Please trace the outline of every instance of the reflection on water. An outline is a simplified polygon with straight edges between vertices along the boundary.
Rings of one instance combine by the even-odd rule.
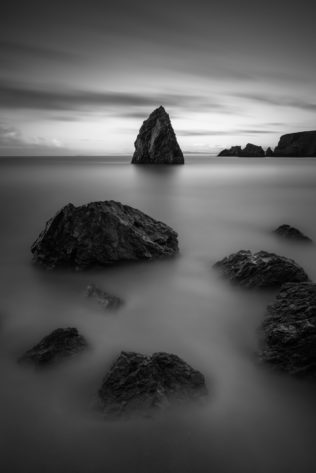
[[[1,471],[13,473],[74,472],[78,473],[121,472],[157,473],[176,472],[310,473],[314,465],[315,423],[315,387],[277,374],[258,364],[255,354],[257,347],[257,328],[262,319],[266,305],[273,299],[274,292],[248,291],[232,287],[213,272],[212,263],[235,250],[247,249],[274,251],[297,260],[306,270],[312,279],[316,279],[316,253],[313,246],[303,246],[282,242],[271,234],[272,229],[282,223],[293,224],[316,240],[316,224],[313,218],[316,201],[316,160],[192,160],[187,165],[172,167],[141,167],[95,161],[91,164],[86,161],[2,162],[0,175],[1,257],[0,365],[2,377],[0,396],[1,424]],[[69,201],[75,204],[107,199],[118,200],[138,208],[175,228],[179,234],[181,254],[172,260],[131,264],[79,273],[68,271],[48,272],[30,265],[30,246],[48,218]],[[155,351],[173,351],[205,374],[211,394],[206,405],[176,410],[152,420],[134,420],[126,422],[105,422],[91,407],[105,372],[121,349],[151,353]],[[90,351],[43,373],[16,365],[16,358],[44,335],[58,326],[77,326],[90,342]],[[119,312],[107,315],[100,306],[84,296],[85,287],[91,282],[124,298],[127,302]]]

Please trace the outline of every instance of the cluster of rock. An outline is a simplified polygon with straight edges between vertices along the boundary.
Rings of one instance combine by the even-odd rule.
[[[282,135],[277,146],[273,151],[269,146],[265,153],[262,147],[251,144],[247,144],[243,150],[240,146],[234,146],[229,149],[225,149],[218,154],[218,156],[256,157],[316,157],[316,131],[306,131],[302,132],[293,133]]]

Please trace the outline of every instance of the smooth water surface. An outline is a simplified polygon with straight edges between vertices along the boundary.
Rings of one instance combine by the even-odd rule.
[[[0,393],[0,468],[3,473],[133,473],[240,473],[311,473],[315,466],[316,416],[315,385],[276,373],[257,362],[258,330],[268,304],[273,300],[275,292],[239,289],[222,280],[211,266],[215,261],[239,249],[268,250],[290,257],[301,264],[312,279],[316,279],[316,246],[285,242],[273,235],[272,230],[282,223],[293,224],[316,241],[316,159],[187,159],[187,165],[170,167],[130,166],[126,160],[106,160],[86,159],[62,160],[14,159],[0,161],[0,256],[1,260],[0,351],[1,388]],[[114,199],[138,208],[173,227],[179,233],[180,255],[174,259],[144,263],[133,263],[83,272],[42,270],[31,264],[30,247],[49,218],[68,202],[78,205],[92,201]],[[147,353],[165,351],[175,353],[205,375],[211,395],[204,404],[171,410],[154,418],[109,422],[93,409],[95,397],[104,375],[122,349]],[[36,371],[15,362],[20,355],[53,329],[75,325],[90,342],[90,351],[45,371]],[[91,282],[125,299],[125,306],[118,313],[107,313],[93,300],[84,298],[85,287]]]

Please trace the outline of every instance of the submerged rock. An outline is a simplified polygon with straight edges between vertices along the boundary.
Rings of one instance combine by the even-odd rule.
[[[249,142],[243,150],[240,146],[234,146],[229,149],[226,149],[222,151],[217,155],[219,156],[227,156],[248,157],[265,157],[265,153],[262,147],[250,143]]]
[[[119,308],[123,303],[123,300],[116,296],[112,295],[109,294],[100,289],[93,284],[91,284],[87,286],[86,291],[86,296],[89,297],[94,297],[97,301],[103,308],[111,310],[115,310]]]
[[[103,411],[108,415],[116,416],[142,412],[147,414],[149,410],[167,407],[171,402],[179,402],[197,398],[207,394],[207,390],[204,377],[201,373],[191,367],[176,355],[165,353],[155,353],[151,356],[147,356],[137,353],[123,351],[114,363],[105,377],[99,392],[99,397]]]
[[[25,353],[19,360],[21,362],[31,362],[37,365],[47,365],[80,352],[87,347],[87,343],[84,337],[80,335],[77,329],[68,327],[64,329],[60,328],[56,329],[52,333],[45,337],[36,345]]]
[[[289,283],[283,285],[275,301],[267,310],[267,315],[262,326],[263,336],[263,341],[261,355],[261,359],[281,370],[297,376],[316,377],[316,284],[312,283]]]
[[[306,131],[302,132],[292,133],[281,136],[278,145],[274,151],[274,156],[279,157],[316,157],[316,131]]]
[[[172,127],[169,116],[163,107],[161,106],[150,114],[149,118],[145,121],[141,127],[135,143],[135,151],[132,160],[132,164],[184,164],[184,159],[183,154],[177,141],[176,136]]]
[[[261,251],[254,253],[248,250],[241,250],[215,263],[214,267],[219,268],[225,277],[234,282],[247,287],[274,287],[279,286],[286,282],[302,282],[310,280],[303,269],[294,260],[265,251]]]
[[[138,210],[114,201],[102,201],[76,207],[72,204],[68,204],[57,213],[55,217],[48,221],[44,230],[32,246],[31,250],[35,261],[50,268],[65,265],[82,269],[92,265],[106,265],[120,261],[150,259],[175,255],[178,251],[177,233],[167,225],[154,219]]]
[[[301,231],[296,228],[286,224],[284,224],[280,226],[274,231],[278,236],[280,236],[290,240],[302,241],[307,242],[312,242],[312,240],[301,232]]]

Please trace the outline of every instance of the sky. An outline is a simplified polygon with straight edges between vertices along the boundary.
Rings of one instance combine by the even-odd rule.
[[[280,135],[291,132],[316,129],[316,35],[315,30],[316,2],[307,1],[205,0],[57,0],[53,1],[41,0],[3,0],[1,4],[0,29],[0,155],[108,155],[133,154],[135,138],[142,123],[156,107],[163,105],[169,114],[181,148],[186,153],[217,154],[221,149],[235,145],[243,146],[249,142],[264,146],[276,146]]]

